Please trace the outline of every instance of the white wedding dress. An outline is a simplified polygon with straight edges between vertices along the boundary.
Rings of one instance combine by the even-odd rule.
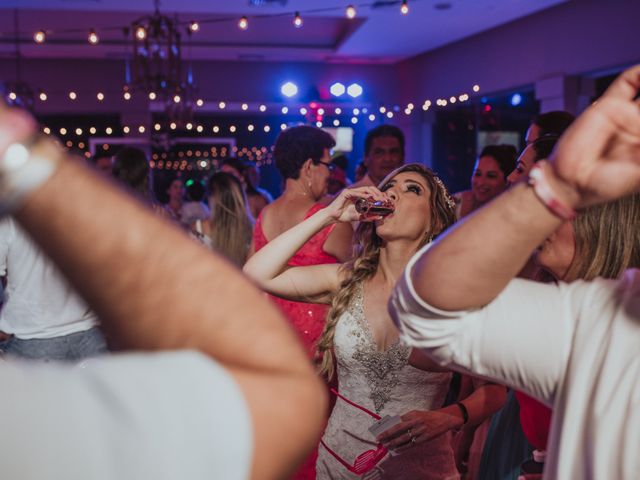
[[[384,352],[378,351],[368,324],[364,317],[362,284],[360,284],[349,306],[336,325],[334,343],[340,394],[355,403],[382,416],[402,415],[412,410],[432,410],[442,407],[452,374],[424,372],[409,365],[408,360],[411,349],[396,342]],[[372,472],[367,473],[365,478],[404,479],[455,480],[459,478],[454,460],[450,434],[446,433],[428,442],[421,443],[397,455],[388,454],[376,467],[376,475]],[[357,456],[368,450],[376,448],[376,441],[368,429],[376,420],[366,413],[338,398],[323,436],[323,441],[336,453],[352,466]],[[350,479],[361,478],[349,471],[322,446],[319,446],[317,465],[317,479]]]

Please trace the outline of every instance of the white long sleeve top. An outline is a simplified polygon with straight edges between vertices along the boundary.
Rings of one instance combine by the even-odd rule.
[[[497,298],[484,308],[466,312],[448,312],[432,307],[420,298],[412,285],[411,271],[422,250],[409,263],[390,300],[390,311],[405,343],[423,350],[440,364],[485,377],[526,392],[553,407],[554,411],[545,467],[545,479],[603,479],[636,480],[640,474],[640,270],[630,270],[618,281],[600,279],[590,282],[553,285],[514,279]]]

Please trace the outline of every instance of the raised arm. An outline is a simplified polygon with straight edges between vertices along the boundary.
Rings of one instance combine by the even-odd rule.
[[[39,155],[46,169],[21,170],[19,183],[9,164],[27,150],[19,142],[27,140],[35,128],[30,118],[19,112],[12,112],[0,107],[0,205],[4,207],[17,189],[25,192],[12,207],[16,219],[53,260],[100,317],[111,338],[123,349],[156,350],[195,349],[211,357],[231,373],[245,398],[253,425],[252,479],[285,478],[316,442],[322,426],[326,403],[324,391],[301,347],[272,305],[229,263],[191,241],[182,233],[82,165],[68,158],[46,139],[32,146],[27,169]],[[5,155],[10,145],[16,155]],[[225,445],[210,445],[214,450]]]
[[[553,213],[527,185],[519,184],[482,209],[464,220],[439,239],[417,262],[412,272],[412,278],[417,294],[430,305],[445,310],[454,311],[480,307],[490,302],[520,270],[533,250],[561,225],[562,219]],[[637,190],[640,186],[640,109],[636,98],[640,85],[640,65],[624,72],[612,85],[598,102],[577,119],[560,140],[549,162],[543,165],[544,175],[555,198],[567,207],[577,209],[596,203],[606,202]]]
[[[297,225],[281,234],[251,256],[242,270],[264,290],[274,295],[292,300],[322,303],[330,302],[331,295],[339,286],[340,281],[339,274],[340,265],[333,264],[298,267],[287,267],[287,262],[312,236],[325,227],[337,222],[343,223],[355,221],[361,217],[354,208],[354,199],[372,197],[381,199],[386,197],[374,187],[363,187],[355,189],[345,189],[325,208],[320,210]]]

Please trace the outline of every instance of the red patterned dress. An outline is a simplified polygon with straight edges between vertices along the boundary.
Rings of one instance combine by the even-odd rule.
[[[271,295],[272,300],[278,305],[293,326],[311,358],[315,356],[317,342],[323,330],[329,308],[327,305],[296,302],[282,299]],[[288,266],[305,266],[337,263],[338,259],[324,251],[323,246],[335,225],[331,225],[318,232],[305,243],[288,262]],[[307,458],[304,463],[292,478],[296,480],[314,480],[316,476],[316,466],[317,448]],[[255,251],[260,250],[268,241],[264,234],[262,227],[262,213],[255,223],[253,238]],[[317,203],[305,214],[305,219],[324,207]]]

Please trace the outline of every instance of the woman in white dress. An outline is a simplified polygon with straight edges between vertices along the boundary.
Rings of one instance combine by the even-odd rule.
[[[340,391],[321,443],[317,465],[317,479],[375,478],[452,480],[458,478],[451,446],[450,431],[468,422],[479,422],[500,406],[481,388],[462,403],[442,408],[451,375],[425,357],[398,343],[398,334],[387,311],[387,302],[393,287],[413,253],[455,222],[455,205],[441,181],[425,166],[410,163],[394,171],[381,184],[381,189],[366,187],[344,190],[331,204],[273,240],[248,260],[243,270],[268,292],[288,299],[333,304],[318,347],[323,372],[332,377],[336,362]],[[360,221],[356,234],[354,257],[349,263],[286,268],[287,261],[312,235],[331,223]],[[390,202],[395,210],[389,215],[360,215],[354,203],[361,198]],[[391,416],[375,435],[368,429],[381,417]]]

